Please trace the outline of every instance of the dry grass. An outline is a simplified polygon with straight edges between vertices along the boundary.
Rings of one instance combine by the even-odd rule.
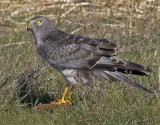
[[[94,1],[90,2],[69,3],[65,2],[43,1],[39,2],[21,1],[0,1],[1,12],[0,15],[2,20],[0,20],[0,103],[0,124],[35,124],[39,125],[48,124],[55,124],[59,125],[68,124],[75,125],[80,124],[84,125],[91,124],[122,124],[120,125],[129,124],[127,125],[146,124],[152,125],[159,124],[160,120],[160,99],[159,87],[160,49],[160,36],[159,1],[156,1],[149,3],[142,1],[135,3],[124,3],[123,0],[116,3],[111,0],[111,3],[106,3],[105,1],[99,2]],[[55,25],[65,32],[79,34],[95,38],[106,38],[119,44],[118,55],[121,58],[142,64],[151,67],[154,71],[149,78],[133,76],[134,79],[143,84],[154,91],[154,94],[148,94],[140,90],[124,84],[115,82],[105,81],[100,84],[98,80],[93,88],[84,87],[76,89],[73,96],[73,105],[64,107],[54,107],[46,104],[55,99],[60,98],[65,86],[65,81],[61,75],[55,71],[37,55],[36,48],[33,41],[32,35],[26,31],[26,23],[28,19],[36,15],[44,15],[51,19]],[[38,103],[42,112],[38,112],[39,109],[35,108]],[[41,104],[39,104],[44,102],[45,106]]]

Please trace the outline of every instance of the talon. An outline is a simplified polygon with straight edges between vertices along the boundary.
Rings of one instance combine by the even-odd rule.
[[[72,104],[70,100],[65,100],[61,103],[65,104],[69,103],[71,106]]]
[[[67,103],[71,105],[72,105],[71,100],[70,102],[71,99],[73,88],[72,86],[70,93],[69,92],[69,96],[67,100],[64,99],[68,89],[68,85],[65,89],[64,93],[63,94],[62,98],[52,102],[49,103],[55,105],[67,104]]]

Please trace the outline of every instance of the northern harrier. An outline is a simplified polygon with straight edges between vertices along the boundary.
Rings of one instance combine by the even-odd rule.
[[[62,98],[56,101],[51,102],[51,104],[56,104],[56,105],[68,103],[71,104],[71,97],[73,89],[73,86],[82,85],[87,85],[91,84],[91,77],[99,77],[105,79],[118,80],[131,85],[142,89],[147,92],[151,92],[150,90],[139,84],[127,76],[127,74],[139,75],[141,76],[148,75],[144,72],[153,72],[150,68],[142,66],[142,65],[127,61],[120,59],[116,57],[116,53],[117,45],[113,42],[106,39],[95,39],[82,36],[73,34],[69,34],[62,31],[57,28],[52,24],[50,20],[45,17],[37,16],[31,19],[30,18],[27,29],[32,31],[35,41],[37,48],[38,54],[54,68],[62,74],[65,78],[67,82],[67,85],[63,94]],[[72,87],[67,100],[65,100],[65,96],[69,87],[70,84]]]

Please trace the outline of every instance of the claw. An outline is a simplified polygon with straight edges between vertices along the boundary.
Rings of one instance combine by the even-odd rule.
[[[67,104],[67,103],[71,105],[72,105],[71,100],[70,102],[71,99],[73,88],[72,86],[70,93],[69,94],[68,100],[66,100],[64,99],[66,94],[68,90],[68,85],[65,89],[64,93],[63,94],[62,98],[52,102],[49,103],[55,105]]]

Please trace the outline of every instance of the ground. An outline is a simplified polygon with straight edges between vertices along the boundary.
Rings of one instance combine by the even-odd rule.
[[[99,125],[137,125],[141,124],[148,125],[152,125],[159,124],[160,120],[160,109],[159,76],[158,76],[160,65],[160,22],[159,17],[155,17],[154,12],[152,14],[148,13],[140,19],[122,16],[118,17],[111,14],[110,16],[106,16],[99,14],[99,10],[95,11],[96,8],[87,8],[89,13],[86,19],[85,11],[75,10],[69,16],[62,18],[51,18],[53,23],[62,30],[69,33],[74,33],[95,38],[106,38],[117,43],[118,45],[118,56],[123,59],[139,63],[149,67],[153,69],[153,73],[149,74],[149,77],[143,77],[133,76],[134,79],[152,90],[153,94],[146,93],[143,91],[127,85],[121,82],[105,81],[100,82],[99,80],[95,80],[94,87],[91,88],[87,87],[76,88],[73,94],[72,101],[73,105],[59,106],[55,106],[47,104],[51,101],[61,97],[66,85],[63,77],[38,56],[31,32],[26,32],[26,20],[32,16],[30,15],[18,15],[14,16],[9,20],[4,17],[5,21],[0,22],[0,99],[0,125],[11,124],[19,125],[23,124],[32,125],[43,125],[47,124],[64,125],[68,124],[75,125],[92,125],[90,124]],[[46,15],[50,13],[54,15],[58,15],[67,12],[65,8],[59,11],[53,10],[55,11],[45,10],[33,14],[37,15]],[[24,22],[21,24],[17,24],[13,22],[9,22],[12,20],[19,22]],[[6,13],[6,18],[9,14],[11,13]]]

